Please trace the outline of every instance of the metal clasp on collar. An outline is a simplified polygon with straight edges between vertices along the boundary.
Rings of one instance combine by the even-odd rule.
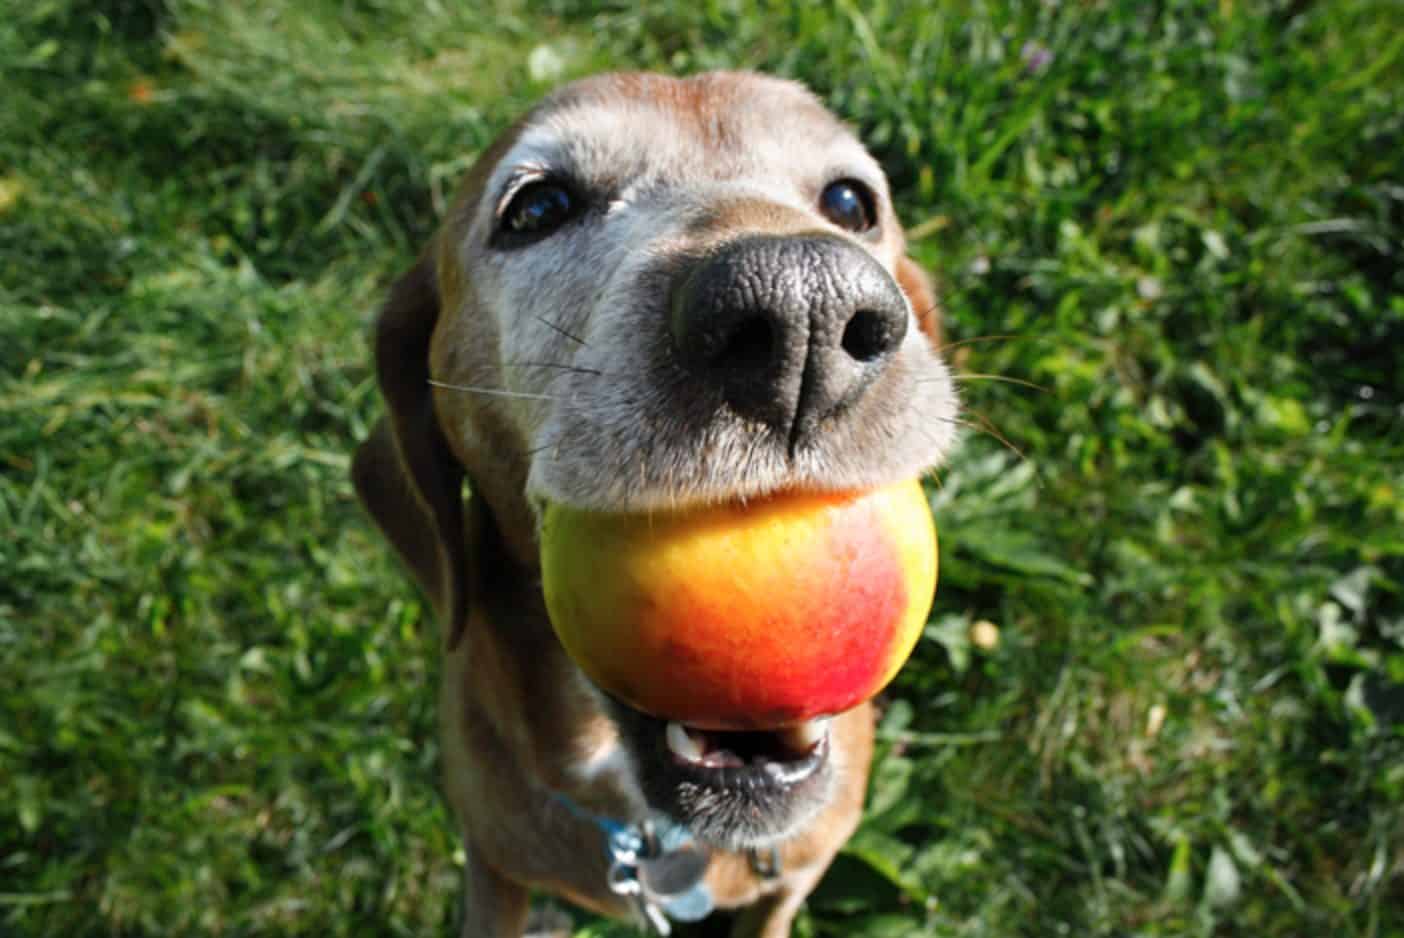
[[[689,922],[703,919],[713,910],[714,902],[704,880],[710,861],[710,851],[694,837],[688,829],[661,815],[635,824],[624,824],[585,810],[563,794],[552,791],[553,798],[578,818],[599,827],[604,836],[604,845],[609,864],[606,877],[608,889],[629,901],[641,923],[663,936],[671,934],[671,920]]]
[[[611,890],[629,900],[639,918],[661,935],[670,935],[671,920],[695,921],[705,917],[713,909],[713,900],[704,880],[711,854],[686,828],[663,819],[650,819],[637,826],[618,827],[607,834],[606,847],[610,860],[607,881]]]

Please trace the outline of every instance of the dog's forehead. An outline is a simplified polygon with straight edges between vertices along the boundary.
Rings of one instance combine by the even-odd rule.
[[[877,166],[853,133],[803,87],[790,81],[747,73],[709,73],[685,79],[654,75],[607,75],[569,85],[542,103],[526,120],[515,142],[499,164],[497,176],[507,177],[524,169],[561,170],[589,182],[619,187],[645,185],[660,179],[677,184],[780,174],[816,179],[835,174],[878,175]]]

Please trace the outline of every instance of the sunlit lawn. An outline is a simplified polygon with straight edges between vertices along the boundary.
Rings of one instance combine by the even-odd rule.
[[[889,169],[919,257],[940,276],[953,341],[970,412],[964,449],[931,486],[944,551],[937,607],[925,640],[888,701],[866,823],[809,904],[798,933],[825,936],[1404,936],[1404,23],[1398,3],[832,3],[787,7],[750,0],[658,4],[508,3],[0,0],[0,935],[450,935],[457,919],[457,843],[436,786],[434,623],[351,497],[346,456],[379,412],[364,335],[381,291],[432,230],[454,182],[495,133],[556,81],[603,68],[756,67],[804,79],[860,130]],[[629,932],[579,917],[583,935]]]

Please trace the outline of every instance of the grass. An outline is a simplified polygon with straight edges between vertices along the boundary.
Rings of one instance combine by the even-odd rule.
[[[953,350],[961,371],[1029,380],[1045,389],[971,378],[964,389],[977,430],[931,491],[943,540],[942,586],[929,632],[890,697],[865,823],[805,910],[801,936],[1404,936],[1404,133],[1404,13],[1394,3],[826,3],[793,7],[754,0],[667,3],[137,0],[0,2],[0,706],[0,934],[24,936],[449,934],[456,918],[458,848],[435,782],[433,623],[350,496],[346,455],[379,411],[363,336],[381,291],[433,228],[454,181],[499,129],[554,82],[601,68],[757,67],[804,79],[861,130],[890,171],[920,259],[940,275],[953,338],[995,337]],[[633,933],[580,917],[581,936]]]

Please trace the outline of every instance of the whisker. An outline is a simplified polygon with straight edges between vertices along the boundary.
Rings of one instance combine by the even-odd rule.
[[[535,318],[542,323],[558,333],[584,347],[589,347],[587,342],[559,325],[538,314]]]
[[[549,368],[572,372],[588,374],[595,376],[604,376],[605,373],[596,369],[562,363],[542,362],[508,362],[503,365],[509,367],[528,367]]]
[[[990,335],[978,336],[940,345],[936,350],[941,352],[967,345],[984,342],[995,341],[1020,339],[1025,337],[1015,334],[992,334]]]
[[[1036,484],[1042,487],[1043,483],[1037,465],[1018,447],[1001,434],[983,414],[967,407],[966,411],[976,417],[979,424],[958,418],[939,418],[975,431],[988,434],[999,442],[1022,461],[1027,463],[1033,468]]]
[[[1027,380],[1005,376],[979,373],[963,373],[951,375],[954,380],[958,382],[973,380],[990,380],[1024,386],[1045,393],[1051,393],[1048,387]]]
[[[977,417],[978,423],[956,419],[961,423],[970,428],[982,431],[993,437],[1022,460],[1029,462],[1027,455],[1017,446],[1007,439],[1003,434],[999,432],[987,418],[975,411],[969,411]]]
[[[523,392],[517,392],[508,390],[473,386],[458,385],[441,382],[431,378],[427,380],[429,385],[448,390],[517,399],[556,400],[553,395]]]

